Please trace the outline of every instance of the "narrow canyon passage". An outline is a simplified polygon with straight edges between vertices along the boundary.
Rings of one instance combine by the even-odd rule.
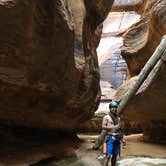
[[[166,114],[165,110],[166,92],[166,4],[166,0],[48,0],[23,0],[0,0],[0,116],[0,166],[103,166],[105,159],[102,150],[103,142],[98,140],[102,134],[102,118],[109,113],[109,105],[111,101],[116,101],[120,109],[121,125],[126,142],[126,146],[121,146],[121,154],[117,159],[117,166],[166,166]],[[138,87],[134,89],[146,71],[149,66],[148,72]]]

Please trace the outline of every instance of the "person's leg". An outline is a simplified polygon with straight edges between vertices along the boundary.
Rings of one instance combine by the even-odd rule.
[[[100,160],[105,158],[106,156],[106,148],[103,146],[107,146],[105,145],[103,145],[107,143],[105,143],[102,145],[102,147],[100,147],[100,155],[96,158]]]
[[[116,166],[116,157],[118,157],[114,154],[113,153],[111,160],[111,166]]]
[[[120,144],[121,143],[117,142],[115,144],[114,142],[113,148],[113,152],[112,156],[111,161],[112,166],[116,166],[117,155],[119,154],[120,150]]]
[[[105,160],[104,166],[108,166],[110,158],[110,156],[107,156]]]
[[[104,166],[108,166],[110,158],[112,154],[113,147],[113,143],[112,136],[109,136],[107,142],[107,156],[105,160]]]

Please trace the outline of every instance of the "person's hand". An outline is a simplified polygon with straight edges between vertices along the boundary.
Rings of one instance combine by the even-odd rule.
[[[126,146],[126,141],[123,140],[122,142],[123,148]]]

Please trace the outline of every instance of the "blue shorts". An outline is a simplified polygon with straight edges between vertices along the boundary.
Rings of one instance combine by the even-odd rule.
[[[120,151],[120,143],[116,141],[115,137],[111,135],[107,136],[107,156],[114,155],[112,154],[117,155],[118,155]]]

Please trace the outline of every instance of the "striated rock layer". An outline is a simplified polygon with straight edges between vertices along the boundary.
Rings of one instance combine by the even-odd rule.
[[[119,12],[128,11],[133,11],[142,12],[143,9],[142,6],[146,1],[147,0],[115,0],[112,8],[111,11]]]
[[[130,76],[134,76],[138,74],[142,68],[149,58],[153,53],[160,42],[162,37],[166,32],[166,15],[165,17],[166,10],[165,5],[166,7],[166,1],[162,0],[154,0],[150,1],[146,1],[146,5],[141,7],[144,8],[144,12],[142,14],[141,20],[129,28],[127,32],[123,35],[124,42],[124,46],[122,48],[122,54],[126,61],[128,65],[129,71]]]
[[[84,1],[80,0],[76,3],[72,0],[47,0],[23,0],[0,0],[0,87],[0,121],[5,124],[40,128],[64,130],[70,130],[74,128],[80,123],[90,118],[98,105],[100,95],[98,66],[96,54],[96,48],[99,42],[101,30],[101,24],[107,15],[113,2],[105,0]]]

